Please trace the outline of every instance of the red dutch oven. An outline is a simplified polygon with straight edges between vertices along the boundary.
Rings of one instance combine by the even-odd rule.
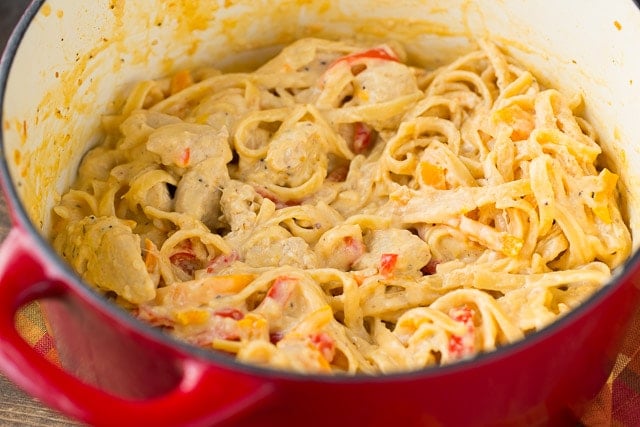
[[[636,51],[640,35],[640,10],[631,0],[602,3],[575,1],[488,1],[477,4],[466,1],[271,1],[191,2],[147,0],[137,2],[52,0],[32,2],[15,31],[1,62],[0,81],[3,126],[0,172],[14,227],[0,249],[0,370],[24,390],[61,412],[92,425],[206,426],[211,425],[500,425],[574,425],[586,403],[596,395],[608,377],[630,321],[640,302],[640,256],[636,251],[608,285],[571,313],[522,341],[460,363],[408,373],[379,376],[335,377],[293,374],[239,364],[222,355],[185,345],[139,322],[95,293],[60,259],[49,244],[50,207],[73,178],[81,156],[98,137],[98,117],[125,93],[131,82],[203,62],[226,63],[228,57],[259,58],[273,53],[272,47],[305,35],[350,36],[355,33],[404,41],[415,56],[423,50],[426,65],[437,65],[463,52],[473,35],[490,35],[516,57],[561,87],[584,92],[588,115],[594,117],[610,167],[620,174],[620,186],[636,249],[640,227],[640,183],[638,172],[628,166],[640,159],[640,125],[636,117],[640,107],[640,62]],[[19,307],[39,299],[53,331],[63,369],[47,361],[20,337],[13,320]]]

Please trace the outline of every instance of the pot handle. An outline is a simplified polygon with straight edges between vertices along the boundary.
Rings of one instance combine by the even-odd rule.
[[[0,247],[0,371],[31,395],[68,415],[93,425],[152,425],[156,426],[199,425],[212,425],[229,421],[256,408],[273,395],[273,385],[250,375],[218,369],[203,361],[182,354],[166,344],[158,344],[158,351],[179,367],[182,377],[173,390],[162,395],[148,399],[129,399],[118,396],[82,381],[44,358],[21,337],[15,326],[15,314],[20,307],[37,299],[61,297],[75,291],[44,268],[46,264],[38,259],[37,245],[29,235],[19,227],[14,227]]]

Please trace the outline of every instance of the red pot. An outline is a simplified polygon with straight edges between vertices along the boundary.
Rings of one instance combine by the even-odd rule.
[[[95,294],[53,251],[46,237],[54,194],[68,184],[97,126],[97,111],[104,111],[119,89],[154,70],[161,74],[170,66],[186,66],[206,58],[222,61],[227,54],[280,43],[307,33],[349,34],[353,28],[380,36],[379,22],[412,23],[418,31],[391,25],[382,29],[417,45],[429,45],[438,61],[460,51],[468,31],[490,34],[510,44],[511,53],[569,89],[583,89],[602,136],[603,144],[621,178],[635,248],[640,219],[638,173],[628,167],[638,155],[640,97],[637,92],[640,63],[636,54],[640,31],[640,12],[630,0],[609,2],[606,9],[584,7],[582,2],[514,2],[488,1],[476,6],[464,1],[344,2],[270,2],[268,8],[258,2],[238,1],[226,8],[210,2],[79,2],[50,0],[33,2],[11,39],[0,70],[0,93],[3,101],[2,182],[15,226],[0,249],[0,370],[29,393],[70,416],[93,425],[210,425],[221,423],[248,425],[494,425],[575,424],[585,404],[597,394],[609,375],[627,328],[640,300],[640,256],[636,252],[610,283],[577,309],[544,330],[514,344],[464,362],[417,372],[373,377],[331,377],[291,374],[238,364],[227,357],[184,345],[143,324]],[[48,362],[20,338],[13,321],[18,307],[41,298],[54,334],[64,370]],[[165,20],[162,28],[151,24],[161,13]]]

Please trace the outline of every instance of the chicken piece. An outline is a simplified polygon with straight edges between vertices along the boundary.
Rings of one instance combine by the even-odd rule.
[[[107,181],[113,168],[125,160],[125,153],[119,150],[110,149],[102,146],[98,146],[90,150],[83,158],[78,171],[78,182],[90,183],[96,181]]]
[[[237,231],[248,230],[254,226],[263,197],[258,194],[253,187],[236,180],[230,180],[223,186],[220,204],[225,220],[229,225],[232,231]]]
[[[380,271],[385,270],[387,274],[404,275],[422,275],[420,271],[430,261],[431,257],[429,246],[419,237],[407,230],[391,229],[385,230],[375,230],[365,235],[365,243],[368,250],[362,257],[355,262],[354,268],[360,270],[372,267],[377,267]],[[392,266],[390,259],[391,255],[392,257]]]
[[[122,197],[129,202],[129,208],[134,211],[137,205],[142,207],[151,206],[158,209],[168,211],[173,209],[173,202],[167,185],[175,185],[176,181],[174,177],[166,171],[160,169],[156,169],[151,165],[132,177],[129,183],[129,191]]]
[[[319,167],[326,168],[327,162],[326,154],[324,152],[325,146],[315,125],[310,122],[298,122],[292,128],[276,134],[270,143],[265,161],[268,171],[267,178],[277,185],[291,187],[299,186],[309,180]]]
[[[132,113],[120,126],[120,130],[123,136],[123,140],[119,144],[119,149],[126,149],[134,147],[144,143],[153,132],[157,129],[167,125],[181,123],[180,119],[174,116],[162,113],[145,110],[139,110]]]
[[[198,123],[205,123],[216,129],[221,129],[225,127],[229,130],[230,134],[234,133],[237,123],[248,113],[259,108],[259,97],[252,92],[258,92],[256,88],[247,81],[242,83],[247,87],[232,87],[221,91],[209,98],[205,98],[194,109],[190,115]]]
[[[132,232],[131,228],[115,217],[101,217],[89,216],[78,221],[70,222],[56,237],[54,241],[54,247],[85,281],[104,291],[112,291],[131,303],[138,304],[152,300],[156,294],[156,287],[149,274],[141,255],[141,238]]]
[[[366,248],[363,242],[362,231],[359,225],[347,224],[343,224],[329,230],[323,234],[314,248],[316,253],[321,261],[320,265],[345,271],[349,271],[354,263],[362,256]]]
[[[355,76],[355,95],[352,101],[357,105],[374,104],[389,101],[399,97],[415,93],[419,91],[414,73],[410,68],[400,62],[390,61],[370,61],[366,64],[366,68]]]
[[[229,143],[229,135],[226,127],[216,131],[212,126],[189,123],[177,123],[160,127],[149,135],[147,146],[148,151],[159,154],[163,165],[176,166],[184,168],[196,165],[208,158],[219,158],[225,164],[232,160],[232,155]]]
[[[297,268],[317,268],[317,259],[315,254],[302,237],[293,237],[283,228],[279,226],[273,226],[264,229],[245,243],[244,254],[244,258],[247,264],[253,267],[272,267],[288,265]]]
[[[226,159],[218,157],[211,157],[197,164],[186,172],[178,184],[175,195],[175,211],[181,213],[185,213],[204,223],[211,230],[215,229],[218,225],[218,219],[220,215],[220,201],[222,192],[219,188],[229,180],[228,170],[226,167]]]

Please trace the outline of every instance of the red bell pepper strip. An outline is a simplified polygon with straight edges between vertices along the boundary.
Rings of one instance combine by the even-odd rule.
[[[399,62],[399,58],[397,56],[390,48],[380,47],[376,47],[360,52],[358,52],[341,57],[336,60],[329,65],[328,69],[330,69],[336,65],[345,62],[350,65],[360,60],[367,59],[375,59],[392,61]]]
[[[349,165],[345,165],[337,167],[327,174],[326,181],[333,182],[344,182],[348,175],[349,169]]]
[[[449,316],[455,321],[463,323],[467,328],[467,332],[463,335],[451,335],[448,345],[448,350],[453,359],[459,359],[473,355],[475,351],[475,327],[473,320],[474,310],[465,305],[465,306],[458,308],[454,308],[449,311]]]
[[[240,320],[244,317],[244,313],[241,311],[237,309],[233,308],[224,308],[215,311],[214,314],[216,316],[230,318],[236,320]]]
[[[172,254],[169,258],[171,264],[175,266],[189,275],[193,275],[195,271],[201,268],[200,264],[196,257],[193,253],[189,252],[179,252]]]
[[[267,297],[271,298],[282,305],[284,305],[291,295],[293,291],[294,286],[299,281],[295,278],[286,276],[281,276],[276,278],[267,293]]]
[[[186,167],[189,165],[190,161],[190,155],[191,155],[189,147],[186,147],[183,152],[180,159],[182,166]]]
[[[335,354],[335,343],[333,339],[327,333],[323,332],[319,332],[311,335],[310,337],[311,341],[314,345],[320,352],[327,361],[331,362]]]
[[[363,255],[366,250],[366,248],[364,244],[361,240],[357,239],[352,236],[346,236],[343,238],[344,246],[344,255],[349,262],[350,269],[356,261]]]
[[[228,266],[240,259],[239,255],[237,251],[234,250],[228,254],[221,254],[211,259],[207,265],[207,273],[211,274],[215,273],[219,271],[223,268]]]
[[[356,122],[354,125],[353,150],[356,154],[362,153],[368,149],[372,141],[372,130],[369,126],[364,123],[360,122]]]
[[[380,260],[379,273],[386,277],[390,277],[395,269],[397,262],[398,254],[388,253],[386,254],[382,254]]]

